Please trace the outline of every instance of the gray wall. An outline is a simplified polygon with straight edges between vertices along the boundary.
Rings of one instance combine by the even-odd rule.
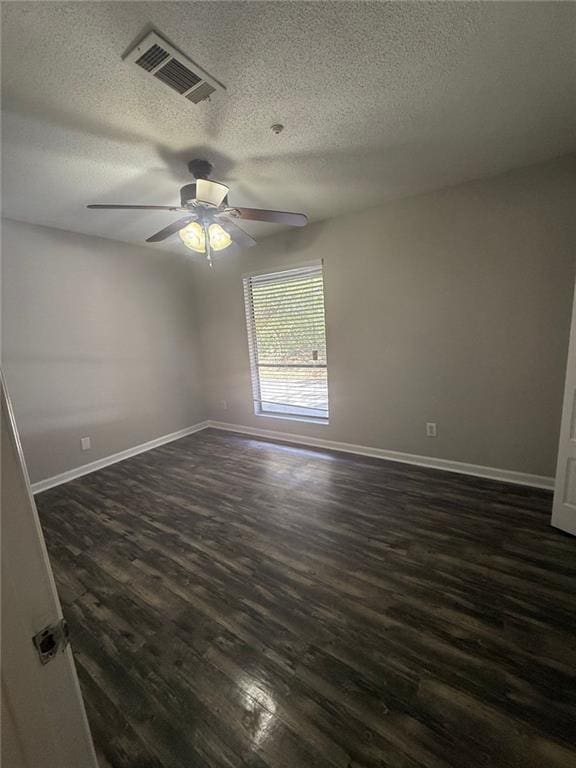
[[[550,476],[554,473],[567,349],[576,245],[576,157],[572,157],[391,204],[271,238],[243,253],[224,252],[212,270],[195,265],[195,285],[201,325],[202,355],[209,417],[228,422]],[[295,264],[318,258],[324,258],[331,423],[325,427],[253,415],[241,275],[246,272]],[[438,422],[438,439],[425,438],[425,421]]]
[[[567,348],[576,246],[576,161],[573,157],[403,201],[276,236],[245,252],[229,250],[219,256],[212,272],[202,262],[157,250],[8,221],[2,222],[3,362],[32,479],[36,481],[211,418],[234,423],[544,475],[554,473]],[[328,427],[253,415],[241,277],[244,272],[301,263],[324,258],[331,421]],[[424,437],[425,421],[438,421],[438,439]],[[80,451],[80,436],[92,436],[92,451]]]
[[[189,263],[175,254],[62,231],[2,220],[2,276],[3,294],[2,361],[32,481],[37,481],[194,424],[205,418],[197,351],[196,322]],[[80,437],[88,435],[92,438],[92,451],[80,451]]]

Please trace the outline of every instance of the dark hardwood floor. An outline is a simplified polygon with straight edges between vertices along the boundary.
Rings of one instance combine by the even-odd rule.
[[[574,768],[576,764],[576,541],[549,527],[551,493],[388,462],[297,448],[215,431],[204,431],[38,495],[37,501],[71,636],[94,739],[114,768],[446,768]]]

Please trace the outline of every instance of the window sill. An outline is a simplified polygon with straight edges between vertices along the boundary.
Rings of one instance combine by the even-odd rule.
[[[329,425],[329,419],[314,418],[289,414],[273,413],[267,413],[257,412],[254,416],[278,420],[300,422],[324,426]]]

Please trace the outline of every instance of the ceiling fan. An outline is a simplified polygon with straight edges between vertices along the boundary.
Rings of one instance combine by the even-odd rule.
[[[275,223],[301,227],[308,223],[307,215],[299,213],[229,206],[227,196],[230,189],[225,185],[208,179],[212,171],[212,165],[206,160],[195,159],[188,164],[188,168],[195,178],[195,183],[185,185],[180,190],[181,206],[102,204],[91,204],[86,207],[92,209],[125,210],[162,210],[178,212],[186,212],[184,216],[148,238],[145,242],[160,242],[177,233],[184,245],[196,252],[205,253],[210,264],[212,260],[212,252],[225,249],[233,242],[242,247],[248,247],[256,244],[255,240],[231,219],[237,219]]]

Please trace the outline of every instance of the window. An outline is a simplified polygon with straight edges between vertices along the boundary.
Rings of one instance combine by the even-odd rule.
[[[324,422],[329,421],[324,301],[322,264],[244,278],[244,288],[254,404],[255,413]]]

